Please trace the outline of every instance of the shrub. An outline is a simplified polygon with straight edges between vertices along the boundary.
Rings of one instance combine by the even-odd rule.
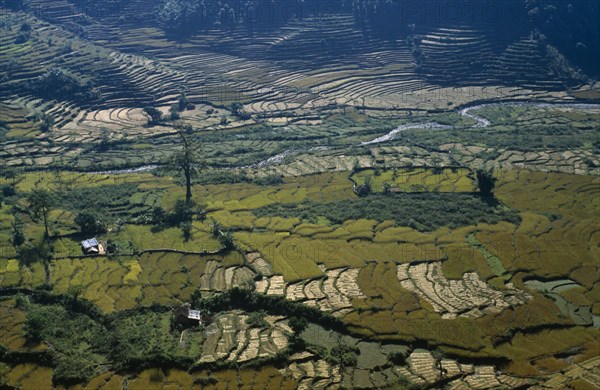
[[[489,202],[474,194],[456,193],[392,193],[387,195],[383,194],[374,194],[356,199],[348,199],[331,202],[321,202],[307,201],[300,203],[271,205],[252,210],[253,214],[259,217],[278,216],[288,218],[297,217],[303,219],[316,220],[320,215],[335,224],[341,224],[348,220],[369,219],[379,221],[394,220],[397,226],[406,226],[414,228],[420,231],[431,231],[443,226],[456,227],[476,224],[480,222],[495,223],[502,221],[517,223],[521,220],[517,211],[495,203]]]
[[[178,107],[175,105],[174,105],[170,107],[169,112],[170,114],[169,119],[173,121],[176,120],[180,119],[180,116]]]
[[[262,311],[258,311],[252,312],[250,313],[246,322],[247,323],[249,327],[260,328],[265,328],[269,326],[269,323],[265,320],[266,312]]]
[[[185,241],[187,241],[191,238],[192,234],[192,223],[189,221],[185,221],[180,223],[180,227],[182,231],[183,235]]]
[[[106,222],[102,221],[96,214],[89,212],[82,212],[77,215],[75,219],[75,223],[80,226],[81,234],[90,234],[92,235],[104,233],[107,231],[107,226]]]
[[[28,81],[23,88],[31,93],[43,98],[49,99],[66,100],[87,102],[96,99],[96,94],[92,91],[93,85],[89,82],[85,81],[72,73],[60,68],[52,68],[44,74],[33,80]]]
[[[162,119],[162,113],[157,109],[153,107],[149,106],[148,106],[143,109],[143,110],[149,117],[148,121],[148,125],[154,125],[159,123]]]

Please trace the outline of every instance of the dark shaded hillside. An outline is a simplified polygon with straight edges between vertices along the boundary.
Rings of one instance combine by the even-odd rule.
[[[487,40],[494,44],[500,42],[505,43],[504,47],[534,32],[544,46],[549,45],[557,48],[571,63],[580,68],[589,76],[597,78],[600,73],[600,60],[597,54],[600,50],[598,21],[600,17],[600,4],[593,0],[564,1],[554,0],[459,1],[441,0],[418,1],[384,0],[350,0],[334,2],[325,2],[316,0],[276,2],[260,0],[247,1],[229,0],[222,1],[208,0],[162,0],[154,11],[155,22],[166,31],[181,38],[199,30],[217,27],[226,29],[238,24],[246,25],[250,31],[277,28],[292,20],[324,15],[353,14],[358,28],[365,34],[393,41],[399,38],[410,38],[416,34],[427,34],[437,29],[461,26],[466,29],[487,30]],[[415,55],[418,63],[422,54],[417,49]],[[477,64],[485,59],[470,59]],[[123,0],[113,0],[112,3],[119,2],[123,4]],[[89,0],[80,0],[81,4]]]
[[[554,0],[461,1],[439,0],[422,1],[378,0],[362,0],[326,2],[316,0],[276,2],[260,0],[247,1],[231,0],[163,0],[157,3],[143,0],[110,0],[99,2],[87,0],[69,0],[76,8],[71,14],[85,14],[82,31],[92,18],[103,23],[117,23],[123,26],[159,26],[173,39],[186,40],[201,31],[219,29],[227,31],[240,38],[231,43],[285,27],[288,23],[302,19],[325,16],[323,28],[335,34],[335,25],[324,25],[333,16],[353,15],[356,30],[368,40],[379,40],[391,43],[401,40],[408,43],[420,73],[432,81],[440,83],[484,83],[495,80],[514,85],[514,80],[531,81],[534,86],[541,77],[564,81],[568,86],[583,82],[583,74],[596,79],[600,73],[600,32],[596,23],[600,18],[600,6],[595,0],[581,0],[569,2]],[[293,46],[276,50],[280,60],[287,60],[289,56],[347,56],[349,51],[361,51],[360,38],[357,45],[346,44],[345,37],[318,36],[310,40],[319,43],[308,50],[299,51]],[[531,62],[514,66],[521,50],[526,57],[531,52]],[[237,27],[244,26],[242,36]],[[532,68],[541,66],[539,72]]]
[[[578,66],[587,74],[597,79],[600,73],[600,2],[581,0],[576,1],[546,0],[534,1],[528,0],[526,4],[528,15],[533,25],[555,46],[571,61]]]

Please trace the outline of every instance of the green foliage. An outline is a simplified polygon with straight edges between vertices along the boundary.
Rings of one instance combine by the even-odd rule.
[[[39,262],[45,262],[52,258],[53,249],[52,244],[45,240],[36,244],[30,242],[26,242],[20,246],[17,253],[19,260],[21,264],[26,266],[30,266],[34,263]]]
[[[392,186],[387,182],[386,181],[383,185],[383,193],[387,195],[390,194],[391,194]]]
[[[365,176],[363,184],[357,185],[355,186],[354,191],[359,197],[364,197],[369,195],[372,191],[371,178],[370,176]]]
[[[170,164],[176,170],[181,171],[185,179],[186,193],[186,203],[189,205],[191,201],[192,195],[191,189],[193,177],[196,175],[203,164],[202,157],[199,151],[201,149],[198,145],[194,145],[181,131],[179,134],[183,145],[182,149],[173,154]]]
[[[187,243],[191,237],[192,235],[192,223],[189,221],[185,221],[180,223],[180,228],[182,231],[184,239]]]
[[[72,73],[64,69],[55,67],[50,69],[44,74],[35,79],[26,82],[23,86],[24,89],[37,96],[47,99],[67,100],[79,102],[88,102],[95,99],[96,95],[93,91],[93,85]]]
[[[149,117],[148,121],[148,125],[152,126],[153,125],[160,123],[162,119],[162,113],[157,109],[151,106],[146,106],[143,110]]]
[[[99,365],[107,363],[107,359],[98,352],[106,351],[108,346],[109,334],[103,326],[86,315],[67,311],[64,307],[57,305],[40,306],[32,304],[27,313],[27,317],[24,327],[25,336],[29,339],[36,342],[44,341],[50,344],[54,350],[53,357],[54,364],[53,381],[63,383],[75,383],[87,380],[94,375]]]
[[[258,311],[255,311],[250,313],[246,322],[249,327],[258,328],[265,328],[269,326],[269,323],[265,320],[266,312],[262,310]]]
[[[218,383],[218,379],[212,376],[208,376],[206,377],[199,377],[194,380],[194,384],[200,385],[203,386],[207,386],[214,385]]]
[[[282,297],[276,296],[269,296],[251,291],[235,287],[227,291],[204,298],[202,296],[202,291],[198,290],[193,292],[190,299],[193,307],[215,313],[227,310],[239,309],[243,309],[250,312],[263,310],[272,315],[283,315],[291,318],[296,317],[304,319],[306,321],[316,323],[328,329],[333,329],[343,331],[346,329],[344,322],[337,318],[314,307],[307,306],[299,302],[295,302],[289,301]]]
[[[45,113],[40,113],[36,114],[36,120],[40,122],[40,132],[45,133],[49,131],[53,125],[54,125],[55,121],[53,117]]]
[[[201,10],[199,2],[196,0],[164,0],[157,10],[157,19],[159,23],[165,30],[178,31],[188,30],[194,21],[199,21],[201,17]]]
[[[455,193],[396,193],[388,195],[376,194],[356,199],[349,199],[326,203],[307,201],[297,204],[278,204],[266,206],[252,211],[257,217],[279,216],[289,218],[297,217],[315,224],[319,216],[324,217],[336,224],[341,224],[348,220],[369,219],[379,221],[394,220],[397,226],[408,226],[420,231],[431,231],[443,226],[448,226],[452,228],[476,224],[480,222],[493,224],[502,221],[518,223],[520,219],[516,210],[509,209],[500,205],[492,205],[473,194]]]
[[[46,190],[42,189],[34,189],[27,197],[27,201],[29,202],[29,206],[31,211],[36,218],[42,217],[43,221],[45,230],[45,236],[48,237],[49,236],[48,227],[48,215],[50,211],[53,207],[56,201],[54,195],[50,192]]]
[[[476,172],[477,182],[480,192],[483,197],[489,197],[493,196],[493,190],[495,186],[496,178],[494,178],[493,174],[490,170],[478,169]]]
[[[25,241],[25,236],[23,230],[23,226],[22,222],[20,218],[17,213],[17,215],[15,215],[15,219],[12,225],[13,229],[12,236],[12,245],[16,248],[23,244]]]
[[[104,233],[107,231],[107,224],[93,212],[80,212],[75,218],[75,223],[80,226],[81,234],[90,234],[92,235]]]
[[[333,364],[339,364],[343,367],[356,366],[359,352],[358,349],[354,348],[345,345],[341,345],[335,347],[331,350],[327,360]]]
[[[230,109],[233,115],[242,120],[247,120],[251,118],[250,114],[243,110],[243,104],[242,104],[238,102],[235,102],[231,104]]]
[[[404,365],[406,361],[407,356],[404,353],[400,352],[393,352],[388,355],[388,359],[392,364],[399,365]]]
[[[139,190],[134,184],[118,184],[116,185],[105,185],[93,187],[76,187],[67,191],[61,192],[58,197],[58,205],[62,208],[78,213],[90,213],[95,215],[103,221],[118,218],[133,219],[138,216],[147,214],[150,209],[150,205],[145,204],[143,200],[136,201],[133,195],[138,194],[145,191]]]
[[[187,107],[189,103],[189,99],[187,97],[186,91],[182,89],[180,92],[180,93],[177,106],[179,111],[184,111]]]
[[[226,249],[232,249],[235,247],[232,233],[228,231],[221,231],[218,237],[218,239],[222,246]]]
[[[296,335],[298,335],[303,331],[305,330],[308,325],[308,321],[303,317],[294,316],[289,319],[289,325],[292,329]]]
[[[48,296],[33,296],[39,302],[22,306],[27,313],[24,331],[26,338],[34,342],[45,342],[52,348],[51,361],[53,368],[53,382],[63,384],[73,384],[87,381],[108,367],[113,370],[133,369],[137,370],[153,366],[174,367],[190,367],[197,350],[186,348],[180,348],[178,334],[171,332],[170,327],[171,312],[167,308],[157,307],[140,309],[129,312],[122,312],[107,316],[100,314],[92,304],[77,300],[77,292],[72,292],[62,297]]]
[[[180,119],[180,117],[179,110],[177,105],[172,105],[169,110],[169,115],[170,113],[169,119],[172,121]]]

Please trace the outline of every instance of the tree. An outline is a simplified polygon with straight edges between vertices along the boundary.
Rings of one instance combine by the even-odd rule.
[[[82,212],[77,215],[75,219],[75,223],[80,226],[81,233],[86,234],[97,234],[106,232],[106,223],[98,218],[95,214],[88,212]]]
[[[12,225],[13,229],[12,238],[12,244],[16,249],[20,246],[25,242],[25,238],[22,227],[22,222],[18,215],[15,215],[15,217],[14,221]]]
[[[195,175],[201,163],[200,157],[192,144],[187,139],[183,133],[179,133],[183,143],[183,149],[173,155],[173,164],[175,168],[183,173],[185,179],[186,191],[186,206],[190,207],[192,195],[191,189],[192,183],[192,176]]]
[[[493,175],[492,171],[483,169],[477,169],[476,174],[478,187],[482,197],[493,197],[493,192],[495,185],[496,179]]]
[[[31,210],[36,217],[42,217],[43,219],[45,231],[45,238],[49,237],[48,226],[48,215],[54,204],[54,198],[52,194],[48,191],[43,189],[34,189],[27,197]]]
[[[184,221],[180,223],[180,228],[182,231],[184,239],[187,242],[191,238],[192,234],[192,230],[193,224],[189,221]]]
[[[366,196],[370,194],[372,189],[371,182],[371,178],[370,176],[366,176],[362,185],[359,185],[355,186],[354,191],[358,196],[362,197]]]
[[[237,116],[243,109],[243,104],[242,104],[238,102],[235,102],[231,104],[230,108],[233,115]]]
[[[387,182],[386,181],[383,185],[383,193],[387,195],[391,194],[392,190],[392,186]]]
[[[48,132],[52,127],[54,125],[55,121],[53,117],[45,113],[39,113],[35,116],[40,123],[40,130],[43,134],[44,133]]]
[[[2,176],[7,179],[10,180],[12,185],[15,186],[19,178],[19,173],[15,168],[9,167],[3,167],[2,172]]]
[[[249,119],[251,118],[250,114],[246,112],[243,108],[243,104],[238,102],[235,102],[231,104],[230,109],[233,115],[240,119],[245,120]]]
[[[180,94],[178,101],[178,107],[179,111],[183,111],[187,108],[189,101],[186,94],[185,90],[181,89]]]
[[[179,110],[177,105],[172,105],[169,110],[170,116],[170,120],[172,120],[172,121],[180,119],[180,117]]]
[[[148,106],[143,109],[143,111],[149,116],[148,125],[151,125],[149,126],[159,123],[162,119],[162,113],[157,109],[153,107],[149,106]]]

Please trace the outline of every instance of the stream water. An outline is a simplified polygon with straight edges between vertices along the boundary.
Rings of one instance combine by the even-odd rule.
[[[578,103],[547,103],[525,102],[503,102],[499,103],[488,103],[471,106],[461,109],[457,112],[462,116],[474,120],[476,123],[470,128],[483,128],[488,127],[492,124],[491,121],[472,112],[485,108],[503,106],[520,107],[525,106],[529,107],[548,108],[557,108],[590,109],[600,109],[600,104]],[[370,141],[362,142],[361,145],[366,145],[384,142],[394,139],[395,135],[403,131],[411,129],[450,129],[455,127],[446,125],[435,122],[427,122],[425,123],[407,124],[399,126],[385,135]]]
[[[508,106],[518,107],[522,106],[544,108],[570,108],[582,110],[600,109],[600,104],[582,103],[550,103],[528,102],[501,102],[499,103],[486,103],[463,108],[458,111],[461,116],[474,120],[476,123],[470,128],[484,128],[492,125],[491,121],[473,112],[489,107]],[[369,141],[361,142],[362,146],[386,142],[394,139],[397,134],[404,131],[414,129],[432,129],[441,130],[454,128],[455,127],[434,122],[426,122],[424,123],[412,123],[401,125],[392,130],[386,134]],[[271,165],[282,163],[286,157],[294,155],[303,152],[308,152],[316,150],[325,150],[329,147],[315,147],[303,150],[295,149],[289,149],[268,158],[255,164],[241,167],[239,168],[260,168]],[[159,165],[146,165],[135,168],[90,172],[93,174],[127,174],[144,172],[153,170],[159,167]]]

